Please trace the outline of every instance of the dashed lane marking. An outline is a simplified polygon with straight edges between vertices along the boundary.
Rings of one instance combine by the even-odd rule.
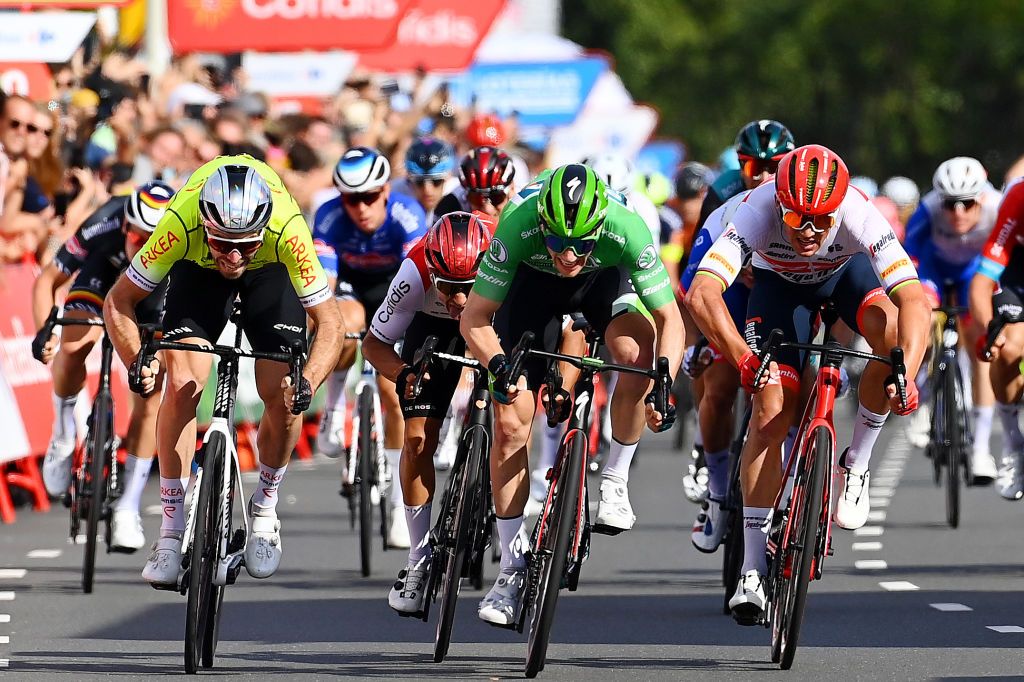
[[[2,658],[4,659],[0,659],[0,668],[8,668],[9,666],[9,659]]]
[[[890,500],[885,497],[876,498],[874,497],[869,498],[871,506],[884,507],[888,507],[890,504]]]
[[[986,626],[987,628],[996,632],[1005,634],[1010,633],[1024,633],[1024,627],[1015,625],[1002,625],[1000,626]]]
[[[887,569],[887,563],[883,560],[858,560],[853,563],[855,568],[863,570],[882,570]]]
[[[905,581],[884,581],[879,583],[880,587],[888,591],[913,591],[921,589],[911,582]]]
[[[868,542],[856,542],[852,543],[852,551],[878,551],[882,549],[883,545],[881,542],[870,541]]]
[[[874,522],[881,522],[885,521],[887,515],[885,510],[871,510],[868,516],[868,520]]]
[[[25,577],[27,570],[18,568],[5,568],[0,570],[0,580],[5,580],[20,579]]]
[[[974,610],[970,607],[959,603],[931,603],[929,606],[941,612],[965,612]]]
[[[160,516],[163,509],[161,505],[149,505],[144,508],[144,514],[148,516]]]
[[[50,559],[57,558],[62,554],[62,550],[58,549],[36,549],[28,552],[26,556],[28,558],[43,559]]]
[[[0,644],[9,644],[10,640],[9,636],[3,635],[4,636],[0,636]]]
[[[885,530],[880,526],[864,526],[853,531],[855,536],[861,537],[882,536]]]
[[[0,623],[9,623],[11,620],[11,616],[8,614],[0,614]]]
[[[13,601],[15,598],[15,592],[11,591],[0,591],[0,601]]]

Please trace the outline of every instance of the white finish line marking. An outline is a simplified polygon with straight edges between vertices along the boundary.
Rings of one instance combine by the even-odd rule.
[[[20,579],[25,577],[27,572],[26,569],[16,569],[7,568],[3,569],[0,569],[0,580]]]
[[[974,611],[971,607],[958,603],[933,603],[928,605],[941,612],[963,612]]]
[[[987,628],[996,632],[1005,634],[1008,633],[1024,633],[1024,627],[1015,625],[1004,625],[1002,626],[986,626]]]
[[[37,549],[27,552],[27,558],[48,559],[58,558],[62,554],[62,550],[58,549]]]
[[[8,614],[0,614],[0,623],[9,623],[12,617]]]
[[[887,515],[885,510],[873,510],[869,512],[868,521],[879,522],[885,521]]]
[[[887,568],[887,563],[883,560],[859,560],[854,562],[854,567],[863,570],[883,570]]]
[[[0,668],[8,668],[9,666],[9,659],[0,659]]]
[[[869,541],[871,542],[856,542],[852,543],[852,551],[877,551],[881,550],[883,546],[881,542]]]
[[[920,589],[919,587],[907,581],[893,581],[889,582],[880,582],[879,586],[888,591],[914,591]]]
[[[9,644],[10,640],[9,636],[0,636],[0,644]]]
[[[0,591],[0,601],[13,601],[15,598],[15,592],[11,591]]]
[[[865,536],[869,537],[874,536],[880,536],[884,533],[884,529],[880,526],[864,526],[854,531],[854,536]]]
[[[876,507],[888,507],[890,504],[890,500],[885,497],[878,498],[874,497],[870,497],[869,500],[871,506]]]

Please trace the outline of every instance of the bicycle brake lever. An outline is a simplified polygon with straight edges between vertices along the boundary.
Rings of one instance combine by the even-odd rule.
[[[32,355],[38,361],[42,362],[43,354],[43,349],[52,334],[57,322],[58,314],[58,306],[53,306],[45,322],[33,340],[31,346]]]
[[[755,374],[753,383],[755,387],[759,386],[764,373],[768,371],[771,362],[773,358],[774,348],[778,343],[782,335],[781,329],[773,329],[770,333],[766,343],[760,354],[760,364]]]
[[[904,408],[907,404],[907,390],[906,369],[903,348],[896,347],[891,350],[892,378],[900,398],[900,403]]]
[[[438,336],[431,335],[427,337],[422,347],[414,355],[414,364],[418,364],[419,366],[412,388],[413,399],[417,398],[421,395],[423,381],[431,360],[432,355],[436,348],[438,341]]]

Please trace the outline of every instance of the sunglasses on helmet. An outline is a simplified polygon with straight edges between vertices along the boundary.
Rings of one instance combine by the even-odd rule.
[[[475,197],[480,200],[480,203],[487,201],[493,206],[497,207],[505,203],[508,198],[508,194],[504,188],[491,188],[489,189],[472,189],[468,190],[468,194],[471,200]]]
[[[439,293],[447,297],[451,297],[461,293],[468,296],[474,284],[474,280],[452,280],[436,276],[432,274],[431,277],[432,283]]]
[[[796,231],[802,231],[809,225],[815,234],[822,234],[835,226],[836,222],[837,213],[833,212],[819,215],[805,215],[780,206],[782,221],[788,227]]]
[[[953,212],[956,210],[958,206],[965,210],[970,210],[978,203],[976,199],[971,198],[965,199],[960,199],[948,198],[942,200],[942,207],[946,210]]]
[[[379,191],[352,193],[345,193],[341,194],[342,201],[347,205],[352,206],[356,206],[361,204],[372,205],[376,203],[382,196],[384,190],[377,190]]]

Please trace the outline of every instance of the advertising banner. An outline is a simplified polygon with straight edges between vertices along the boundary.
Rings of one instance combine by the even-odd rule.
[[[0,62],[35,62],[58,63],[69,61],[95,23],[95,14],[90,12],[45,11],[37,12],[6,13],[0,23]]]
[[[449,0],[416,0],[404,14],[399,24],[396,40],[390,47],[379,51],[365,51],[360,53],[360,65],[373,71],[400,72],[412,71],[420,67],[428,71],[462,71],[470,65],[477,49],[505,5],[505,0],[476,0],[472,2],[453,2]]]
[[[18,94],[37,101],[47,101],[52,95],[52,75],[48,65],[39,63],[24,63],[13,62],[9,63],[0,63],[0,87],[6,94]]]
[[[247,51],[279,51],[382,48],[394,42],[400,20],[414,0],[170,0],[168,4],[168,25],[170,42],[176,53],[199,51],[226,53]]]
[[[304,96],[331,96],[338,93],[357,61],[356,53],[334,51],[323,53],[246,53],[243,57],[242,65],[247,77],[247,87],[252,91],[265,93],[271,96],[293,95]]]

